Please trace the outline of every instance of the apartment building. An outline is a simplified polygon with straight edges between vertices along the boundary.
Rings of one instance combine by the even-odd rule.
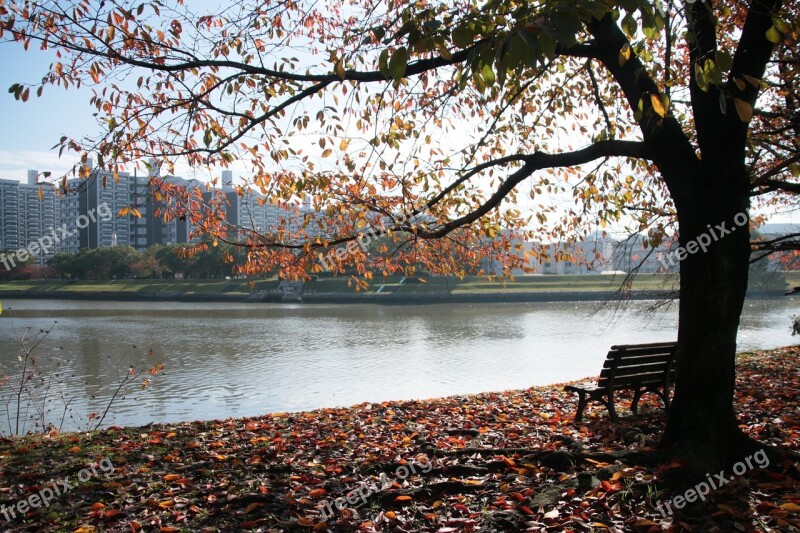
[[[20,248],[19,231],[19,189],[20,183],[15,180],[6,180],[0,179],[0,251],[5,250],[16,250]]]
[[[163,216],[155,216],[155,212],[163,212],[166,205],[152,194],[150,179],[159,175],[159,169],[154,167],[146,174],[120,172],[115,174],[106,170],[91,168],[89,179],[74,178],[67,181],[67,192],[56,191],[50,186],[37,183],[38,171],[28,171],[28,180],[25,184],[14,180],[0,180],[0,251],[13,251],[23,248],[47,235],[59,234],[55,246],[37,254],[37,263],[44,264],[49,257],[60,252],[77,252],[81,249],[129,245],[140,250],[156,244],[164,245],[195,242],[202,238],[186,218],[165,221]],[[304,213],[311,208],[308,204],[294,208],[280,206],[252,189],[234,186],[232,172],[226,170],[221,173],[223,188],[202,192],[206,203],[215,195],[223,195],[222,209],[231,228],[249,229],[266,234],[274,232],[281,225],[297,229]],[[201,182],[166,175],[165,181],[190,188],[206,186]],[[143,216],[117,216],[122,209],[133,205]]]

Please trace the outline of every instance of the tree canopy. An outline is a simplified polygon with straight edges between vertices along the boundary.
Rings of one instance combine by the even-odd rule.
[[[793,194],[800,190],[800,115],[797,110],[799,13],[795,4],[777,1],[667,2],[576,0],[457,2],[351,0],[326,2],[243,2],[214,13],[194,12],[194,2],[12,2],[0,0],[0,38],[31,48],[48,49],[57,57],[39,84],[11,86],[14,97],[25,100],[51,86],[90,86],[101,128],[83,139],[61,138],[59,146],[112,169],[149,156],[169,171],[179,162],[224,168],[240,160],[251,166],[246,184],[281,202],[310,197],[313,208],[300,226],[282,226],[269,233],[229,232],[217,208],[204,206],[201,193],[153,178],[166,217],[189,216],[205,233],[251,247],[243,271],[278,268],[289,277],[319,271],[318,254],[355,240],[370,227],[393,240],[369,256],[356,246],[334,256],[333,269],[354,268],[368,278],[367,265],[389,273],[418,264],[435,273],[457,273],[487,257],[513,269],[525,259],[514,249],[519,240],[560,240],[612,227],[645,233],[653,247],[662,241],[667,226],[677,224],[682,248],[719,223],[731,227],[735,217],[755,207],[793,207]],[[707,457],[718,454],[736,425],[731,406],[735,339],[751,251],[746,224],[739,233],[723,233],[707,253],[681,256],[681,320],[678,389],[668,437],[693,434],[695,445],[713,433]],[[764,252],[795,247],[795,235],[759,246]],[[682,425],[690,412],[701,413],[690,426]],[[702,337],[701,322],[716,335]],[[83,164],[75,172],[89,176]]]
[[[792,189],[791,178],[797,175],[795,13],[764,4],[764,16],[749,19],[768,28],[755,38],[782,44],[766,72],[747,72],[748,53],[735,47],[749,13],[746,1],[713,10],[701,1],[686,9],[665,3],[573,1],[569,2],[406,3],[362,2],[325,3],[243,3],[212,14],[195,13],[182,3],[1,3],[3,39],[55,51],[56,61],[37,87],[16,83],[9,91],[23,101],[48,86],[91,86],[102,129],[82,139],[61,138],[59,145],[113,168],[150,156],[169,170],[179,157],[196,166],[227,166],[239,159],[252,165],[248,184],[279,200],[310,196],[320,216],[308,218],[305,230],[248,235],[247,243],[257,247],[245,269],[256,270],[281,265],[293,276],[316,269],[313,252],[300,261],[284,248],[322,247],[350,239],[377,218],[410,216],[424,204],[431,216],[414,224],[397,224],[399,250],[393,255],[346,254],[345,262],[380,261],[391,272],[424,255],[433,271],[460,271],[460,264],[489,253],[508,265],[518,261],[505,245],[487,242],[486,237],[567,238],[623,220],[625,229],[648,232],[653,244],[658,244],[674,210],[656,169],[678,155],[663,152],[665,134],[686,138],[680,149],[696,159],[713,148],[714,139],[704,139],[692,106],[712,98],[716,113],[749,130],[747,154],[754,194],[767,193],[763,203],[775,202],[773,191]],[[200,213],[197,194],[156,182],[181,207]],[[206,213],[204,228],[225,238],[221,219]],[[702,26],[711,32],[702,52],[692,30]],[[529,209],[519,209],[517,196],[530,196]],[[433,247],[423,240],[444,237]],[[461,253],[440,253],[446,246]]]

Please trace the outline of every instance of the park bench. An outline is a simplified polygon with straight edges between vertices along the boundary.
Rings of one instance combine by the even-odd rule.
[[[575,421],[581,421],[584,409],[589,401],[597,401],[606,406],[613,421],[617,420],[613,395],[618,390],[634,390],[631,411],[636,415],[638,401],[645,392],[654,392],[664,401],[665,409],[669,411],[669,389],[675,378],[675,342],[658,343],[631,345],[614,345],[609,351],[596,385],[567,385],[565,391],[576,392],[579,396],[579,401]]]

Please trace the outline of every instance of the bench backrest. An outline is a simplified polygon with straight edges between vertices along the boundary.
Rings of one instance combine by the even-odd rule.
[[[614,389],[618,388],[659,384],[665,385],[674,382],[675,376],[675,360],[676,342],[670,342],[632,345],[615,345],[610,348],[598,381],[598,386]]]

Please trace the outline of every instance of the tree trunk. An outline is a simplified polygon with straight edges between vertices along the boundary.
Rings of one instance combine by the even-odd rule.
[[[680,203],[678,212],[680,244],[686,251],[680,262],[680,301],[677,357],[678,367],[674,400],[669,415],[663,444],[671,448],[674,456],[686,459],[693,470],[709,472],[724,468],[742,459],[752,444],[739,429],[733,407],[735,372],[736,337],[747,286],[750,250],[747,211],[749,200],[746,190],[742,190],[741,169],[725,169],[707,162],[695,180],[698,185],[689,201]],[[706,173],[712,169],[716,170],[716,177]]]

